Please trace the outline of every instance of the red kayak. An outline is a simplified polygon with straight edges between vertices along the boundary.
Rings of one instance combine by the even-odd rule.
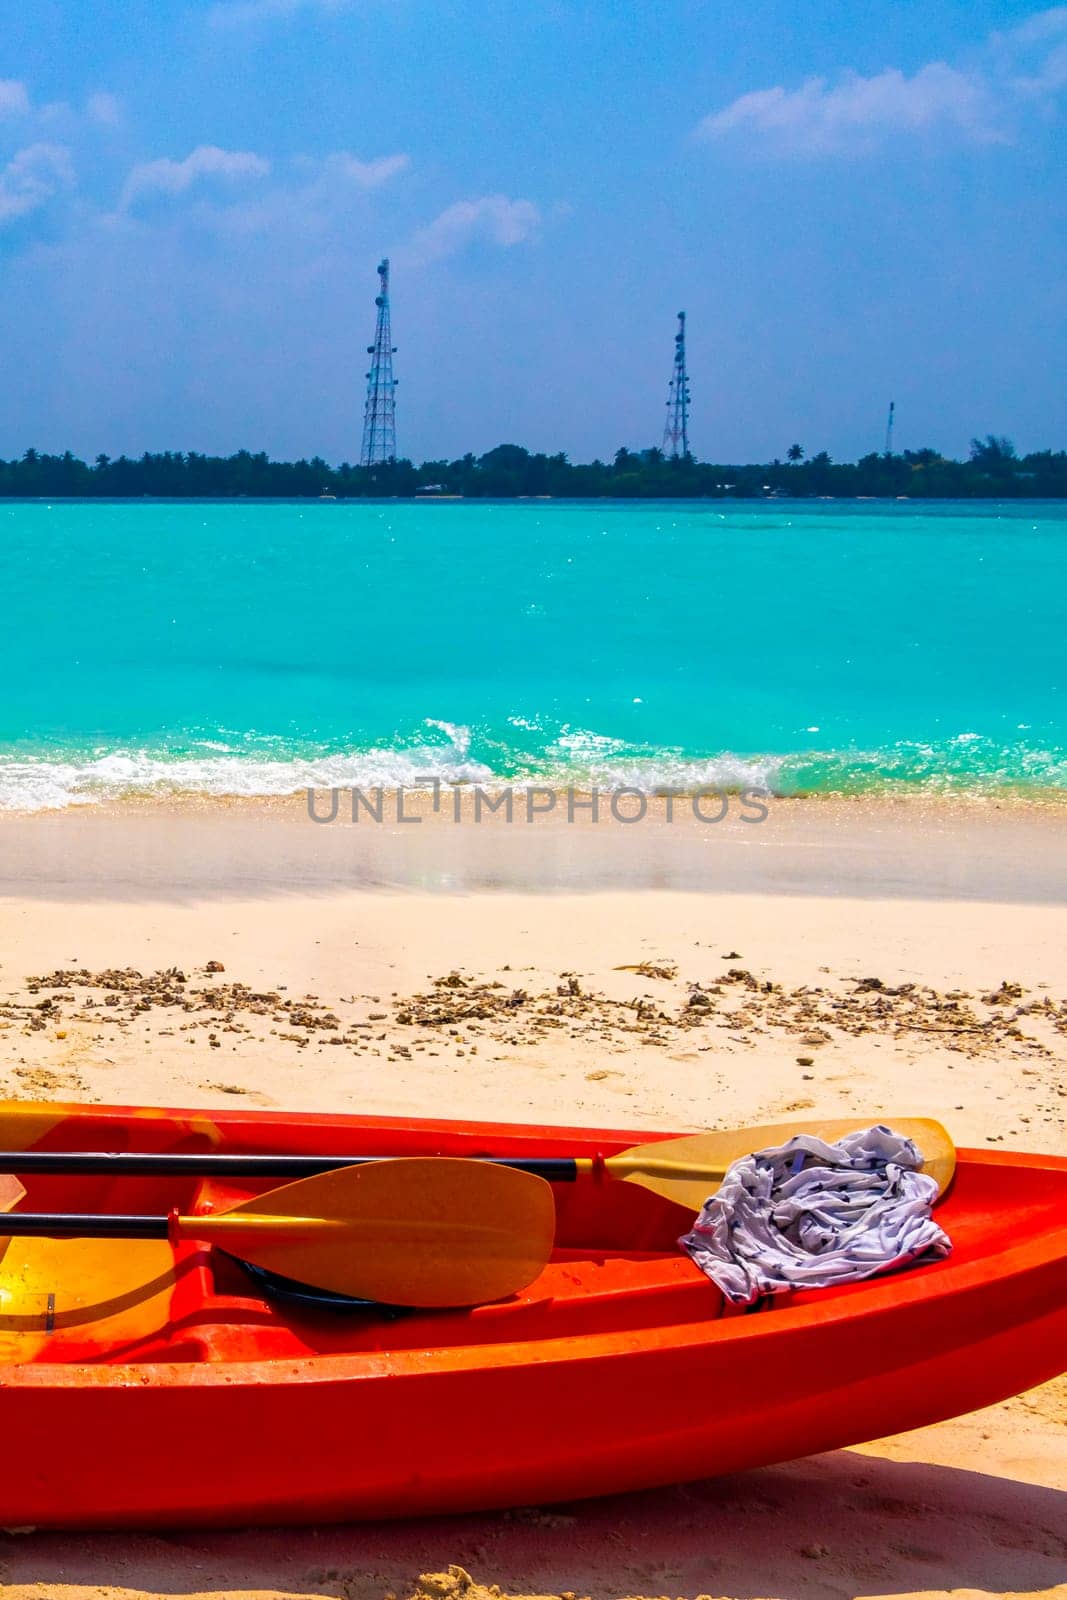
[[[794,1293],[750,1314],[725,1313],[720,1294],[675,1244],[693,1214],[633,1184],[601,1181],[598,1157],[619,1154],[639,1137],[615,1131],[243,1112],[183,1112],[9,1105],[0,1109],[6,1150],[246,1154],[482,1155],[592,1159],[594,1172],[555,1186],[558,1247],[543,1274],[522,1294],[474,1309],[396,1312],[376,1305],[340,1305],[275,1280],[196,1240],[12,1238],[0,1262],[0,1526],[232,1525],[412,1515],[565,1500],[724,1473],[876,1438],[969,1411],[1051,1378],[1067,1367],[1067,1158],[960,1150],[954,1182],[936,1212],[955,1246],[949,1259],[844,1288]],[[213,1213],[272,1184],[219,1176],[24,1173],[20,1212]]]

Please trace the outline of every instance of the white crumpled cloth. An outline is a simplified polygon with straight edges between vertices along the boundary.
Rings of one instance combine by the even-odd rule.
[[[914,1143],[880,1124],[829,1144],[812,1135],[798,1135],[779,1147],[766,1149],[735,1161],[680,1245],[733,1304],[744,1305],[784,1290],[825,1287],[862,1279],[910,1264],[922,1256],[937,1260],[951,1253],[951,1241],[931,1215],[938,1192],[937,1181],[919,1171],[923,1158]]]

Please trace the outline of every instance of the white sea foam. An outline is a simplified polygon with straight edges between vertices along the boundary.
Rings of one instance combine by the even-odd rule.
[[[675,790],[690,793],[705,787],[735,792],[753,788],[777,793],[783,785],[786,763],[796,759],[782,756],[739,756],[727,750],[705,758],[694,758],[672,748],[636,748],[624,741],[586,729],[564,727],[546,753],[546,766],[552,779],[563,784],[586,784],[605,789],[629,787],[650,794]]]
[[[264,750],[260,739],[252,752],[204,739],[195,754],[175,755],[152,749],[99,750],[65,760],[40,757],[0,758],[0,810],[23,811],[55,810],[139,796],[197,795],[223,797],[285,797],[309,788],[428,788],[434,783],[496,787],[525,783],[631,788],[647,793],[715,787],[736,791],[749,788],[778,790],[783,758],[743,759],[727,753],[708,760],[688,760],[673,750],[635,755],[623,742],[587,731],[567,732],[534,763],[526,756],[520,775],[506,776],[470,756],[471,731],[464,726],[428,719],[429,725],[447,735],[447,743],[322,754],[295,754],[286,758]]]
[[[54,810],[141,795],[195,794],[220,797],[283,797],[310,788],[427,788],[436,780],[446,784],[492,782],[491,769],[469,758],[470,730],[442,723],[432,723],[450,735],[448,744],[325,754],[294,755],[286,759],[251,753],[175,755],[149,750],[121,750],[74,759],[0,759],[0,809],[22,811]]]
[[[968,734],[951,737],[942,744],[899,743],[880,751],[846,749],[745,756],[726,751],[698,759],[676,749],[634,746],[594,730],[565,727],[539,753],[493,746],[497,769],[472,756],[472,729],[441,720],[425,719],[445,740],[329,753],[293,752],[281,736],[226,734],[228,742],[205,738],[178,753],[157,749],[98,749],[56,760],[55,754],[0,756],[0,810],[29,812],[90,805],[131,796],[285,797],[309,789],[427,789],[435,782],[491,788],[528,784],[638,790],[647,794],[692,793],[704,787],[734,793],[755,789],[777,795],[903,791],[984,795],[1012,790],[1067,790],[1067,761],[1062,751],[999,743]]]

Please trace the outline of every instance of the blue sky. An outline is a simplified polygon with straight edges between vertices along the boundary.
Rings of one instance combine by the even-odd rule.
[[[844,459],[881,446],[888,399],[897,400],[897,444],[963,453],[972,433],[1007,432],[1022,449],[1066,446],[1067,10],[981,0],[749,0],[745,6],[681,0],[524,0],[21,0],[8,8],[0,48],[0,455],[69,447],[84,455],[171,447],[357,459],[378,256],[392,255],[400,451],[418,459],[515,441],[582,459],[660,440],[677,309],[688,310],[694,451],[711,460],[780,456],[794,440]]]

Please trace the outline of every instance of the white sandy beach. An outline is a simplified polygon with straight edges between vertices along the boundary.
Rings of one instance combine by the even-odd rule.
[[[1067,890],[1067,819],[1059,814],[794,807],[752,838],[720,836],[712,863],[703,837],[655,828],[491,834],[431,822],[417,837],[316,830],[291,807],[148,807],[0,822],[0,1087],[7,1096],[181,1105],[247,1105],[678,1129],[843,1114],[939,1116],[960,1143],[1067,1153]],[[802,1596],[1054,1594],[1067,1580],[1067,1379],[986,1412],[857,1449],[722,1481],[576,1506],[375,1528],[174,1537],[11,1536],[0,1543],[0,1570],[13,1595],[212,1593],[408,1597],[451,1564],[508,1594]],[[550,893],[529,888],[556,872],[580,887]],[[454,1574],[421,1592],[461,1595],[467,1580]]]

